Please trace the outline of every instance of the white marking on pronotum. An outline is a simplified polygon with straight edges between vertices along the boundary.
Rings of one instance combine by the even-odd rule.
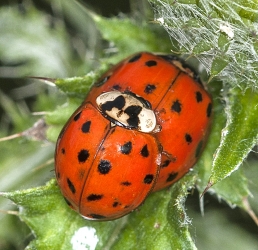
[[[133,94],[127,93],[123,93],[119,91],[113,90],[115,91],[106,92],[100,95],[96,99],[96,103],[101,112],[108,117],[112,118],[115,124],[122,126],[129,129],[136,129],[139,131],[147,133],[152,132],[159,132],[160,130],[156,123],[156,117],[154,111],[146,106],[144,103],[144,99],[139,96]],[[140,111],[138,115],[139,122],[137,127],[131,126],[130,121],[130,112],[132,112],[133,116],[134,107],[139,107]],[[123,102],[123,107],[119,108],[110,106],[113,108],[110,111],[102,107],[109,102],[112,102],[119,99],[120,97]],[[125,111],[131,108],[131,111],[128,113]],[[122,103],[117,102],[117,105],[122,105]]]

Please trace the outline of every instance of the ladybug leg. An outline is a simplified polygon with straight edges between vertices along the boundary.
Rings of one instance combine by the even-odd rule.
[[[168,166],[171,162],[174,163],[172,162],[176,162],[176,157],[169,153],[165,151],[162,151],[162,157],[161,168]]]
[[[153,133],[157,133],[161,132],[162,128],[161,124],[160,126],[158,123],[152,132]]]

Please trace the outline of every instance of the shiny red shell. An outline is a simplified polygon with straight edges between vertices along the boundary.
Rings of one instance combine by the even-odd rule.
[[[123,216],[140,206],[150,193],[169,186],[185,175],[198,159],[203,149],[208,135],[212,109],[212,99],[194,73],[178,58],[168,55],[159,55],[143,52],[131,56],[116,65],[103,75],[98,82],[94,84],[82,105],[76,110],[63,129],[58,138],[56,149],[55,161],[57,181],[68,204],[85,218],[97,220],[112,220]],[[116,126],[103,116],[96,106],[96,98],[101,94],[112,90],[129,91],[143,98],[149,102],[156,116],[157,123],[161,128],[160,132],[147,133]]]

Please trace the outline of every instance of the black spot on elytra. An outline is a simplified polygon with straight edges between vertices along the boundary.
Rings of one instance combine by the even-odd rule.
[[[207,117],[210,117],[211,115],[212,109],[212,105],[213,104],[209,103],[207,109]]]
[[[107,217],[102,215],[96,214],[90,214],[85,217],[87,217],[95,219],[101,219],[99,220],[104,219]]]
[[[90,194],[87,198],[88,201],[97,201],[102,199],[103,198],[103,194]]]
[[[128,62],[130,63],[135,62],[139,60],[141,58],[142,54],[138,54],[134,56],[130,59],[129,60]]]
[[[120,205],[122,204],[116,201],[111,205],[114,207],[118,207],[116,206]]]
[[[134,128],[138,128],[139,124],[139,116],[138,116],[142,109],[142,107],[134,105],[132,105],[128,107],[124,110],[124,113],[128,115],[130,117],[127,120],[127,124],[128,122],[129,127]]]
[[[180,100],[175,100],[177,101],[174,101],[171,107],[171,110],[175,112],[180,113],[182,108],[182,104],[178,101]]]
[[[169,174],[166,180],[166,182],[171,182],[172,181],[177,177],[178,173],[177,172],[173,172]]]
[[[67,178],[67,183],[70,190],[74,195],[76,192],[75,186],[73,184],[69,178]]]
[[[75,115],[73,119],[75,121],[77,121],[79,119],[82,112],[81,110],[80,112]]]
[[[157,64],[158,63],[154,60],[148,60],[150,61],[147,61],[146,60],[145,65],[149,67],[156,66]]]
[[[65,154],[65,148],[62,148],[61,151],[62,154]]]
[[[89,121],[85,122],[82,126],[81,129],[83,133],[88,133],[90,131],[91,121]]]
[[[107,160],[101,160],[99,164],[98,165],[98,170],[100,174],[104,174],[104,175],[109,173],[109,170],[110,172],[112,165],[111,167],[111,163]]]
[[[149,174],[145,176],[144,181],[145,184],[151,184],[154,178],[155,177],[151,174]]]
[[[202,102],[203,99],[202,94],[201,92],[197,91],[196,94],[196,99],[197,103]]]
[[[57,179],[61,178],[60,177],[60,172],[58,172],[57,175]]]
[[[168,159],[166,160],[161,164],[161,168],[165,168],[166,167],[170,164],[171,160]]]
[[[148,94],[149,94],[153,92],[156,88],[156,86],[152,84],[149,84],[145,87],[144,92]]]
[[[198,158],[199,157],[202,150],[203,145],[203,141],[202,140],[198,143],[195,153],[195,157]]]
[[[132,142],[130,141],[128,142],[127,142],[123,145],[120,147],[120,150],[122,154],[126,154],[126,155],[130,154],[130,153],[132,149]]]
[[[190,134],[186,133],[185,135],[185,139],[189,146],[190,143],[192,143],[192,138]]]
[[[79,163],[83,163],[88,159],[89,155],[89,151],[85,149],[82,149],[78,154],[78,159]]]
[[[114,108],[116,108],[120,110],[124,107],[125,103],[125,98],[121,95],[117,97],[112,101],[108,101],[103,104],[102,104],[101,108],[103,112],[107,111],[111,111]]]
[[[123,181],[125,182],[121,182],[121,185],[126,186],[130,186],[132,183],[128,181]]]
[[[85,169],[80,169],[78,173],[79,179],[82,180],[84,176],[85,172]]]
[[[149,152],[148,149],[147,144],[145,145],[144,146],[141,150],[141,152],[140,152],[143,157],[148,157],[149,156]]]
[[[113,85],[112,89],[113,88],[115,90],[121,91],[119,90],[121,90],[121,86],[119,84]]]
[[[107,76],[95,83],[95,86],[98,87],[102,86],[104,84],[108,81],[111,76],[110,74],[109,76]]]

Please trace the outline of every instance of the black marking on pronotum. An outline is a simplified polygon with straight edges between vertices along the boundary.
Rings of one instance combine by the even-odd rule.
[[[196,94],[196,99],[197,103],[202,102],[203,99],[202,94],[201,92],[197,91]]]
[[[120,150],[122,154],[126,154],[126,155],[130,154],[130,153],[132,149],[132,142],[130,141],[128,142],[127,142],[120,147]]]
[[[103,194],[89,194],[91,195],[87,196],[87,200],[90,201],[97,201],[102,199],[103,198]]]
[[[177,101],[174,101],[171,107],[171,110],[175,112],[180,113],[182,108],[182,105],[179,100],[175,100]]]
[[[139,117],[140,112],[142,111],[142,107],[141,106],[131,105],[133,106],[128,106],[124,111],[124,113],[128,115],[130,117],[127,120],[127,122],[129,126],[129,127],[134,128],[138,128],[140,122]]]
[[[124,90],[124,94],[126,94],[132,96],[139,101],[140,101],[145,108],[152,109],[151,103],[147,100],[142,97],[137,95],[134,93],[130,91],[126,90],[125,92]]]
[[[209,103],[207,109],[207,117],[210,117],[211,116],[212,108],[212,103]]]
[[[80,112],[75,115],[73,119],[75,121],[77,121],[79,119],[82,112],[81,110]]]
[[[109,173],[109,170],[110,172],[112,165],[111,167],[111,163],[107,160],[101,160],[99,164],[98,165],[98,170],[100,174],[104,174],[104,175]]]
[[[145,64],[146,66],[151,67],[158,65],[156,64],[158,63],[154,60],[148,60],[150,61],[146,61]]]
[[[91,121],[89,121],[85,122],[82,126],[81,129],[83,133],[88,133],[90,131]]]
[[[75,186],[73,184],[69,178],[67,178],[67,183],[70,190],[74,195],[76,192]]]
[[[177,172],[173,172],[169,174],[166,180],[166,182],[171,182],[172,181],[177,177],[178,173]]]
[[[155,177],[151,174],[149,174],[145,176],[144,181],[145,184],[151,184],[154,178]]]
[[[141,58],[142,54],[138,54],[134,56],[127,61],[130,63],[135,62],[139,60]]]
[[[149,94],[153,92],[156,88],[156,86],[152,84],[149,84],[145,87],[144,92],[148,94]]]
[[[120,110],[124,107],[126,102],[124,97],[121,95],[120,95],[117,97],[112,101],[108,101],[104,103],[101,106],[101,110],[102,108],[103,112],[107,111],[111,111],[114,108],[116,108]]]
[[[143,157],[148,157],[149,156],[149,152],[148,149],[147,144],[145,145],[144,146],[141,150],[141,152],[140,152]]]
[[[78,154],[78,159],[79,163],[84,163],[89,157],[89,151],[85,149],[82,149]]]

